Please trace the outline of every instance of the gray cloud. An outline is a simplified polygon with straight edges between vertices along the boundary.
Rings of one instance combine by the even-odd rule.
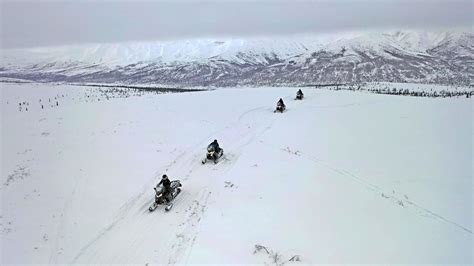
[[[346,30],[357,30],[395,28],[422,28],[435,29],[441,27],[463,27],[470,28],[472,23],[472,4],[470,0],[432,0],[344,0],[320,1],[187,1],[7,1],[1,2],[1,25],[0,39],[2,48],[15,48],[99,42],[114,42],[138,40],[163,40],[202,37],[252,36],[259,35],[284,35],[289,34],[330,32]]]

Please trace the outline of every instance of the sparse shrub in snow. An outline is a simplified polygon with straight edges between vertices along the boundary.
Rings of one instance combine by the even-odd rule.
[[[277,265],[285,265],[285,263],[290,262],[300,262],[301,260],[300,256],[298,255],[294,255],[289,259],[287,260],[283,258],[283,255],[266,247],[262,245],[256,244],[255,247],[253,254],[258,254],[256,253],[262,252],[266,253],[272,264]]]
[[[374,83],[369,84],[364,84],[358,85],[357,89],[354,88],[355,85],[338,85],[334,87],[329,87],[330,90],[366,91],[377,94],[397,95],[417,97],[431,97],[436,98],[440,97],[444,98],[453,97],[460,97],[465,95],[468,99],[470,95],[474,93],[474,91],[467,87],[455,87],[449,86],[433,85],[423,84],[421,88],[419,86],[415,88],[410,89],[406,88],[411,86],[414,84],[399,84],[395,83],[391,89],[387,84]],[[432,87],[428,88],[425,86],[435,86],[436,88],[434,91]],[[324,88],[319,86],[318,86],[315,88]],[[402,86],[400,89],[397,85]]]

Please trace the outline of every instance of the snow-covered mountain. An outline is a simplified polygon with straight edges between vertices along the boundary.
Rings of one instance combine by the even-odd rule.
[[[15,50],[3,50],[0,77],[17,78],[39,81],[160,84],[177,85],[210,85],[223,86],[246,85],[301,85],[319,83],[357,83],[371,81],[420,82],[453,84],[469,84],[474,72],[474,35],[469,32],[452,31],[432,32],[408,31],[392,31],[388,32],[365,32],[330,35],[237,39],[203,39],[160,42],[146,42],[55,47]]]

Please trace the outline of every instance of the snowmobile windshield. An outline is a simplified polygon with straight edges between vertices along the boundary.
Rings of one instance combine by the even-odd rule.
[[[155,188],[156,194],[158,195],[162,194],[164,188],[162,184],[161,184]]]

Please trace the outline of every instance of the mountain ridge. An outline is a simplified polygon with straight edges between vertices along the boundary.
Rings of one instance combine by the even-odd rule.
[[[294,39],[279,37],[271,38],[227,39],[202,39],[178,41],[116,44],[103,44],[4,51],[0,73],[0,77],[25,79],[46,82],[95,82],[99,83],[154,84],[189,86],[282,85],[302,85],[312,83],[357,83],[375,81],[385,81],[454,84],[470,84],[473,77],[474,63],[474,36],[471,32],[448,31],[431,32],[409,31],[350,33],[342,35],[300,36]]]

